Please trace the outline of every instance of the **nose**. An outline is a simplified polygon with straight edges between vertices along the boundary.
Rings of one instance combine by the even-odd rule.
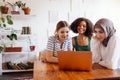
[[[101,34],[97,33],[95,34],[98,39],[100,36],[100,35]]]
[[[83,26],[80,26],[80,28],[83,28]]]
[[[68,36],[68,33],[64,33],[64,36]]]

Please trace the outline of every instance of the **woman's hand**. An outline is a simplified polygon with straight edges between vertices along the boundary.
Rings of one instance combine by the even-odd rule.
[[[53,52],[48,50],[46,52],[46,58],[47,62],[54,63],[58,63],[58,58],[53,56]]]

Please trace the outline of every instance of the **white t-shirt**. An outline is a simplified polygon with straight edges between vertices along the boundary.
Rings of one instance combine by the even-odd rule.
[[[111,69],[116,69],[120,68],[120,34],[119,36],[115,34],[109,39],[108,45],[107,43],[107,47],[105,47],[98,41],[92,38],[91,41],[91,49],[93,56],[92,54],[93,58],[93,63],[99,63],[101,65]]]

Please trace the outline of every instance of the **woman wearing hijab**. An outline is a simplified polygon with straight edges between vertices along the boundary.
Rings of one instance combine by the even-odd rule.
[[[95,25],[94,27],[94,31],[95,35],[91,41],[91,50],[93,54],[93,63],[98,63],[103,66],[110,69],[116,69],[120,68],[120,47],[119,49],[120,43],[120,37],[116,35],[116,31],[113,25],[112,21],[111,21],[107,19],[103,18],[99,20],[98,20]]]

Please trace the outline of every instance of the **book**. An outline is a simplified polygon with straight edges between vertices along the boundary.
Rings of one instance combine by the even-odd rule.
[[[11,62],[6,62],[7,68],[9,69],[13,69],[11,70],[15,69],[11,66]]]

